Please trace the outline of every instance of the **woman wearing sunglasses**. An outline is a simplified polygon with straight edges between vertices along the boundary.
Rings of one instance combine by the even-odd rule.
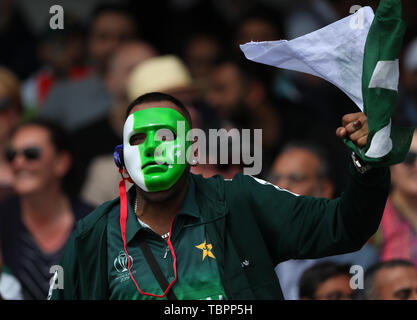
[[[4,261],[21,282],[25,299],[46,299],[48,292],[51,267],[58,264],[63,249],[73,229],[75,221],[89,213],[93,209],[65,192],[64,183],[72,166],[72,157],[70,151],[68,138],[60,128],[49,122],[41,120],[35,120],[18,126],[12,134],[10,142],[5,154],[13,175],[13,184],[16,195],[0,204],[0,234],[2,238],[2,242]]]

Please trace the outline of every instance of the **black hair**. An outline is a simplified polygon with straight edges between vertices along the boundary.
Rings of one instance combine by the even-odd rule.
[[[318,178],[330,178],[330,171],[328,159],[328,155],[322,147],[313,142],[307,141],[294,141],[286,144],[282,149],[281,154],[282,154],[293,149],[303,149],[311,153],[317,157],[320,163],[318,170]]]
[[[135,15],[132,11],[129,6],[123,4],[110,2],[111,3],[103,3],[98,5],[93,11],[91,15],[90,20],[89,30],[91,31],[91,27],[99,16],[105,13],[114,13],[126,16],[127,17],[133,22],[134,26],[134,31],[136,36],[139,35],[140,26],[139,26],[137,17]]]
[[[241,18],[237,24],[237,28],[236,32],[238,32],[242,24],[250,20],[261,20],[266,22],[272,26],[275,30],[277,34],[277,37],[282,37],[284,34],[284,27],[282,13],[277,9],[268,5],[262,4],[258,4],[253,8]],[[274,40],[279,40],[278,38]]]
[[[44,28],[39,36],[39,43],[41,44],[67,41],[73,38],[80,38],[84,40],[86,35],[86,31],[84,25],[78,21],[76,17],[70,14],[64,13],[65,29],[51,29],[48,23],[44,23],[45,27]],[[48,19],[49,22],[49,16]]]
[[[302,298],[316,299],[315,295],[317,290],[321,284],[327,280],[336,276],[343,275],[350,276],[350,265],[346,264],[342,265],[331,262],[324,262],[316,264],[304,271],[299,281],[299,297]]]
[[[43,128],[47,130],[50,136],[51,143],[55,148],[57,152],[66,151],[71,151],[71,145],[69,137],[67,133],[61,126],[56,123],[46,119],[40,118],[34,118],[29,120],[24,121],[17,125],[14,129],[11,136],[14,136],[16,132],[22,128],[29,126],[35,126]]]
[[[224,53],[217,57],[213,63],[213,67],[219,67],[228,64],[235,66],[239,75],[239,79],[243,85],[250,83],[252,81],[256,81],[262,83],[267,93],[268,97],[272,97],[273,93],[271,84],[275,76],[276,72],[275,68],[270,68],[269,66],[257,63],[244,58],[241,53],[242,52],[237,53],[233,51],[231,52]]]
[[[185,118],[188,120],[190,127],[192,126],[190,113],[187,109],[183,104],[183,103],[174,97],[168,94],[159,92],[151,92],[140,96],[130,103],[126,111],[125,119],[127,119],[130,114],[131,110],[136,106],[140,104],[147,103],[165,101],[169,101],[173,103],[175,105],[182,110],[185,115]]]
[[[358,298],[363,300],[367,300],[378,299],[378,297],[375,297],[374,287],[376,274],[383,269],[389,269],[399,267],[410,267],[415,268],[415,265],[411,261],[403,259],[395,259],[376,263],[367,270],[366,270],[364,278],[364,289],[360,293]]]
[[[75,176],[77,168],[77,159],[75,155],[74,149],[69,135],[65,129],[58,124],[50,120],[42,118],[31,118],[33,119],[26,120],[17,125],[13,130],[11,136],[12,137],[21,129],[30,126],[34,126],[42,128],[48,131],[51,143],[54,147],[57,153],[68,152],[71,156],[72,160],[72,164],[66,175],[62,179],[62,186],[65,192],[72,195],[77,193],[76,188],[71,178]]]

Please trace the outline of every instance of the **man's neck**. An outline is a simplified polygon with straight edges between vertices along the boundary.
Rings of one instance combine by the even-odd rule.
[[[189,185],[188,179],[178,186],[179,187],[178,192],[174,192],[167,200],[159,201],[153,201],[144,195],[138,189],[136,193],[138,195],[137,202],[137,209],[136,214],[139,219],[147,224],[158,234],[164,234],[169,231],[173,220],[180,211],[187,193]],[[168,189],[167,194],[172,191]]]

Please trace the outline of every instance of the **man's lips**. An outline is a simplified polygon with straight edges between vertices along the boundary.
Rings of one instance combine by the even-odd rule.
[[[168,166],[165,164],[159,164],[155,162],[151,162],[144,164],[142,167],[142,169],[145,174],[156,173],[165,172],[168,170]]]
[[[150,161],[152,162],[145,163],[144,166],[143,164],[141,168],[142,170],[149,166],[156,165],[158,165],[158,163],[154,161]]]

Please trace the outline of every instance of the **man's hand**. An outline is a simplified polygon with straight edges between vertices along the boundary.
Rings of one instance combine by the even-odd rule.
[[[358,147],[362,147],[366,146],[368,134],[368,128],[367,117],[364,113],[360,112],[358,113],[346,114],[342,119],[342,127],[339,127],[336,131],[337,136],[342,139],[348,136],[352,142],[356,144]]]

